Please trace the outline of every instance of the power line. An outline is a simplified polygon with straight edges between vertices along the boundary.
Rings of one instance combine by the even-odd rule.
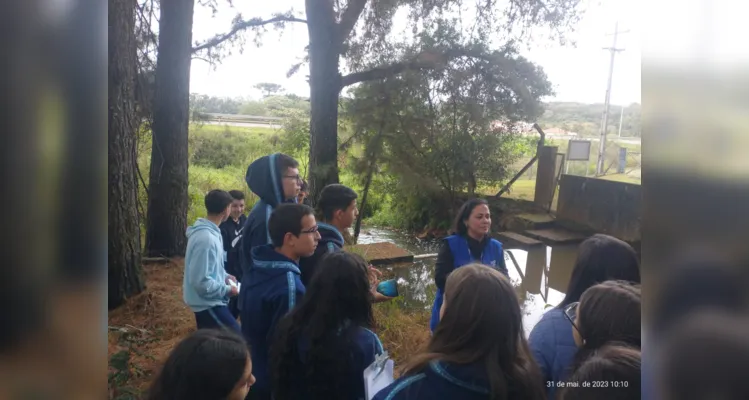
[[[605,104],[601,129],[601,136],[599,144],[599,151],[597,165],[596,175],[599,176],[604,174],[604,161],[609,112],[611,89],[612,83],[614,63],[616,53],[626,50],[622,48],[617,48],[617,43],[618,35],[629,32],[629,30],[625,31],[618,31],[618,23],[616,21],[614,33],[606,36],[613,35],[613,43],[611,47],[602,48],[611,53],[610,58],[610,63],[608,81],[605,99]]]

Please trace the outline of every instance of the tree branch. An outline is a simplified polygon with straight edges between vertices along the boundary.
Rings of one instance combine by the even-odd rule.
[[[409,70],[423,70],[434,69],[445,65],[449,62],[463,57],[467,57],[484,60],[498,66],[503,76],[502,80],[521,98],[528,98],[530,94],[529,90],[520,77],[517,76],[515,60],[508,56],[507,52],[510,48],[506,50],[492,53],[487,53],[479,50],[463,48],[451,49],[441,53],[433,51],[425,51],[419,54],[411,60],[378,67],[365,71],[352,73],[341,77],[341,89],[356,83],[388,78]]]
[[[240,31],[255,27],[262,26],[269,24],[284,22],[295,22],[306,23],[308,22],[304,19],[297,18],[289,15],[280,15],[273,18],[262,20],[258,18],[254,18],[236,23],[229,32],[218,35],[195,47],[193,47],[192,52],[194,53],[217,46],[230,39]]]
[[[345,41],[351,33],[363,10],[368,0],[349,0],[348,4],[342,15],[338,25],[339,39],[341,43]]]
[[[493,56],[474,50],[459,48],[461,49],[451,49],[441,53],[437,53],[433,51],[425,51],[408,61],[396,63],[390,65],[377,67],[367,71],[357,72],[346,75],[342,77],[342,88],[357,83],[382,79],[396,75],[407,70],[415,70],[432,69],[445,64],[451,60],[465,56],[486,59],[491,58],[491,61],[500,61],[506,59],[501,56]]]

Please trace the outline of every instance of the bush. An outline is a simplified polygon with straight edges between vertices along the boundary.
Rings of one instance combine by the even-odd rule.
[[[273,130],[267,129],[253,129],[211,125],[195,126],[190,135],[190,164],[220,169],[229,166],[247,166],[252,160],[274,152],[273,140],[269,140],[273,135]]]

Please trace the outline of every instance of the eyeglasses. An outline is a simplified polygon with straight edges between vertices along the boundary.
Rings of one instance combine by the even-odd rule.
[[[569,321],[577,332],[581,334],[580,330],[575,323],[577,315],[577,309],[579,305],[579,302],[574,302],[567,305],[564,309],[564,315]]]
[[[302,182],[302,178],[298,175],[284,175],[283,178],[292,179],[296,180],[298,182]]]
[[[312,234],[318,232],[319,228],[317,225],[307,230],[303,230],[299,233],[302,234]]]

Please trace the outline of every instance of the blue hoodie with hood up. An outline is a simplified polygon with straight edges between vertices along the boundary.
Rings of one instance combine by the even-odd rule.
[[[318,222],[318,231],[321,237],[319,241],[316,250],[312,256],[303,258],[300,261],[301,278],[304,285],[309,285],[310,281],[319,262],[323,255],[334,252],[342,251],[344,244],[344,238],[340,231],[334,226],[329,224]]]
[[[227,274],[224,268],[225,254],[220,230],[218,226],[209,220],[200,218],[186,232],[188,241],[185,259],[185,268],[183,282],[183,299],[193,312],[200,312],[216,306],[224,306],[228,304],[228,295],[231,291],[231,287],[225,283]]]
[[[241,317],[242,332],[250,347],[253,364],[253,373],[256,379],[255,387],[264,391],[270,390],[271,384],[269,376],[269,352],[276,326],[281,318],[289,312],[305,293],[305,288],[300,279],[300,271],[297,264],[292,260],[277,252],[272,245],[264,245],[252,249],[253,267],[244,277],[240,293],[247,293],[242,300]]]
[[[285,171],[277,171],[276,160],[279,152],[271,155],[262,157],[251,163],[247,170],[245,180],[250,190],[260,198],[248,215],[243,231],[243,236],[240,242],[240,264],[244,277],[252,267],[252,257],[251,250],[255,247],[271,243],[267,223],[273,210],[280,204],[286,202],[296,203],[296,199],[283,199],[283,185],[282,181]]]

